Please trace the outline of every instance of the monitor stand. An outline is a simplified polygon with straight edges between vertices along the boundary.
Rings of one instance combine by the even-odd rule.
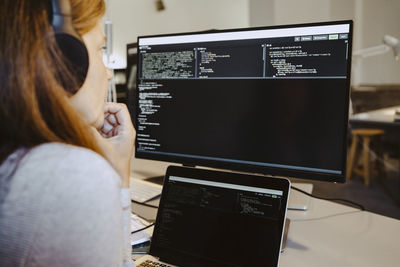
[[[148,178],[145,179],[146,181],[161,185],[163,185],[164,177],[166,176],[156,176]]]
[[[289,200],[288,205],[288,209],[291,210],[305,211],[308,209],[310,201],[310,197],[302,193],[292,189],[290,192]],[[298,188],[306,192],[312,194],[313,184],[307,183],[292,183],[291,186]],[[281,253],[283,253],[286,246],[288,234],[290,223],[290,219],[286,217],[283,239],[282,244]]]
[[[292,189],[290,192],[288,207],[289,210],[296,210],[305,211],[308,209],[310,201],[310,197],[302,193]],[[291,185],[294,187],[298,188],[308,193],[312,193],[313,185],[314,184],[306,183],[292,183]]]
[[[145,179],[146,181],[161,185],[163,185],[164,178],[165,176],[163,175],[161,176],[157,176],[146,178]],[[182,164],[183,167],[191,167],[193,168],[197,166],[193,165],[190,165]]]

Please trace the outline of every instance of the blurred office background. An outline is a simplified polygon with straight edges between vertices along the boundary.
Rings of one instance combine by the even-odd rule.
[[[304,23],[334,20],[352,19],[354,24],[353,51],[374,46],[381,45],[384,35],[390,35],[400,39],[400,1],[395,0],[244,0],[152,0],[107,0],[107,14],[113,24],[113,51],[117,61],[116,67],[121,68],[126,67],[126,44],[135,42],[138,35],[146,35],[219,29]],[[393,53],[383,54],[358,60],[355,58],[353,63],[358,66],[353,73],[353,83],[358,85],[363,84],[382,84],[387,85],[400,84],[400,64],[394,61]],[[164,10],[158,10],[158,1],[163,4]]]
[[[364,112],[392,106],[400,106],[400,61],[396,61],[392,50],[364,57],[362,52],[367,48],[374,48],[383,45],[383,36],[388,35],[400,39],[400,1],[396,0],[201,0],[108,0],[106,19],[110,20],[113,26],[112,37],[112,45],[111,66],[123,76],[127,65],[127,44],[136,42],[137,36],[147,35],[220,29],[291,24],[352,19],[354,23],[353,46],[353,54],[360,54],[353,57],[351,98],[354,113]],[[400,144],[400,131],[397,138],[392,132],[391,141],[384,144],[384,156],[379,160],[384,161],[388,176],[383,180],[373,175],[369,187],[364,186],[363,177],[354,176],[350,181],[343,185],[334,185],[323,183],[314,183],[314,193],[326,196],[343,197],[361,202],[371,211],[400,219],[400,186],[399,163],[400,153],[394,153],[400,149],[399,144],[393,143],[393,139],[398,139]],[[123,77],[118,80],[121,101],[126,101],[124,94],[126,79]],[[371,157],[375,157],[375,152],[371,151]]]

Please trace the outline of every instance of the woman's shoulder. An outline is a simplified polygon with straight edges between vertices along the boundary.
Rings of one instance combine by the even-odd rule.
[[[42,263],[37,265],[56,266],[54,259],[72,266],[78,257],[82,262],[91,262],[91,255],[86,251],[94,251],[108,255],[115,255],[114,262],[120,261],[121,225],[120,178],[107,161],[100,155],[90,150],[80,147],[57,143],[48,143],[33,148],[27,152],[20,162],[14,174],[11,178],[6,198],[2,205],[2,210],[6,216],[0,219],[0,237],[5,236],[9,242],[8,246],[12,248],[17,247],[26,252],[33,251],[39,252],[29,256]],[[99,257],[104,262],[112,260]],[[10,249],[2,248],[0,253]],[[95,264],[81,264],[91,266]],[[20,242],[21,236],[24,242]],[[67,248],[68,253],[63,249]]]
[[[98,161],[102,161],[106,162],[102,156],[91,150],[86,148],[68,144],[55,142],[45,143],[31,148],[27,154],[27,158],[31,160],[49,160],[58,161],[61,163],[63,162],[60,157],[76,158],[88,159]]]
[[[121,182],[118,175],[111,166],[102,156],[95,152],[86,148],[60,143],[46,143],[30,149],[22,159],[17,168],[16,176],[34,176],[38,179],[51,179],[58,182],[78,182],[83,183],[86,179],[89,182],[93,182],[92,177],[96,178],[95,180],[97,183],[104,179],[109,180],[114,180],[114,182]]]
[[[27,163],[32,162],[37,166],[38,163],[42,163],[41,166],[49,168],[61,168],[62,170],[91,171],[97,170],[104,171],[113,171],[111,165],[99,154],[89,149],[82,147],[61,143],[52,142],[54,143],[46,143],[32,148],[26,155],[21,163],[24,165]]]
[[[8,203],[13,206],[19,206],[22,210],[29,206],[34,210],[41,210],[44,206],[48,210],[57,211],[61,206],[64,212],[71,214],[81,211],[82,214],[90,210],[95,210],[99,211],[107,206],[112,210],[115,205],[119,205],[120,191],[121,181],[119,176],[103,157],[89,149],[60,143],[47,143],[35,147],[26,152],[18,164],[11,178],[5,204]]]

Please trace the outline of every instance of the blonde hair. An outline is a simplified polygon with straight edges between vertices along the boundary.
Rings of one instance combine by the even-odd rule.
[[[100,149],[94,141],[89,127],[70,104],[69,98],[71,94],[66,92],[62,86],[63,82],[75,83],[73,74],[69,73],[54,38],[51,34],[52,30],[49,21],[50,9],[48,0],[2,0],[0,12],[0,121],[2,125],[0,129],[0,164],[11,153],[21,147],[29,148],[46,142],[58,142],[85,147],[102,154]],[[82,35],[93,29],[105,12],[104,0],[71,0],[72,14],[74,27]],[[59,73],[63,73],[61,83]]]
[[[73,16],[73,23],[74,27],[80,35],[82,35],[90,31],[98,23],[100,18],[104,15],[105,11],[105,5],[104,0],[70,0]]]

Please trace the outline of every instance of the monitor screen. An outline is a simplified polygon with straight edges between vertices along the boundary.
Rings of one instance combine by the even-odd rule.
[[[345,182],[347,128],[348,120],[352,27],[352,21],[333,22],[279,26],[138,37],[138,47],[136,121],[137,129],[135,157],[179,163],[192,166],[197,165],[282,176],[338,182]]]

